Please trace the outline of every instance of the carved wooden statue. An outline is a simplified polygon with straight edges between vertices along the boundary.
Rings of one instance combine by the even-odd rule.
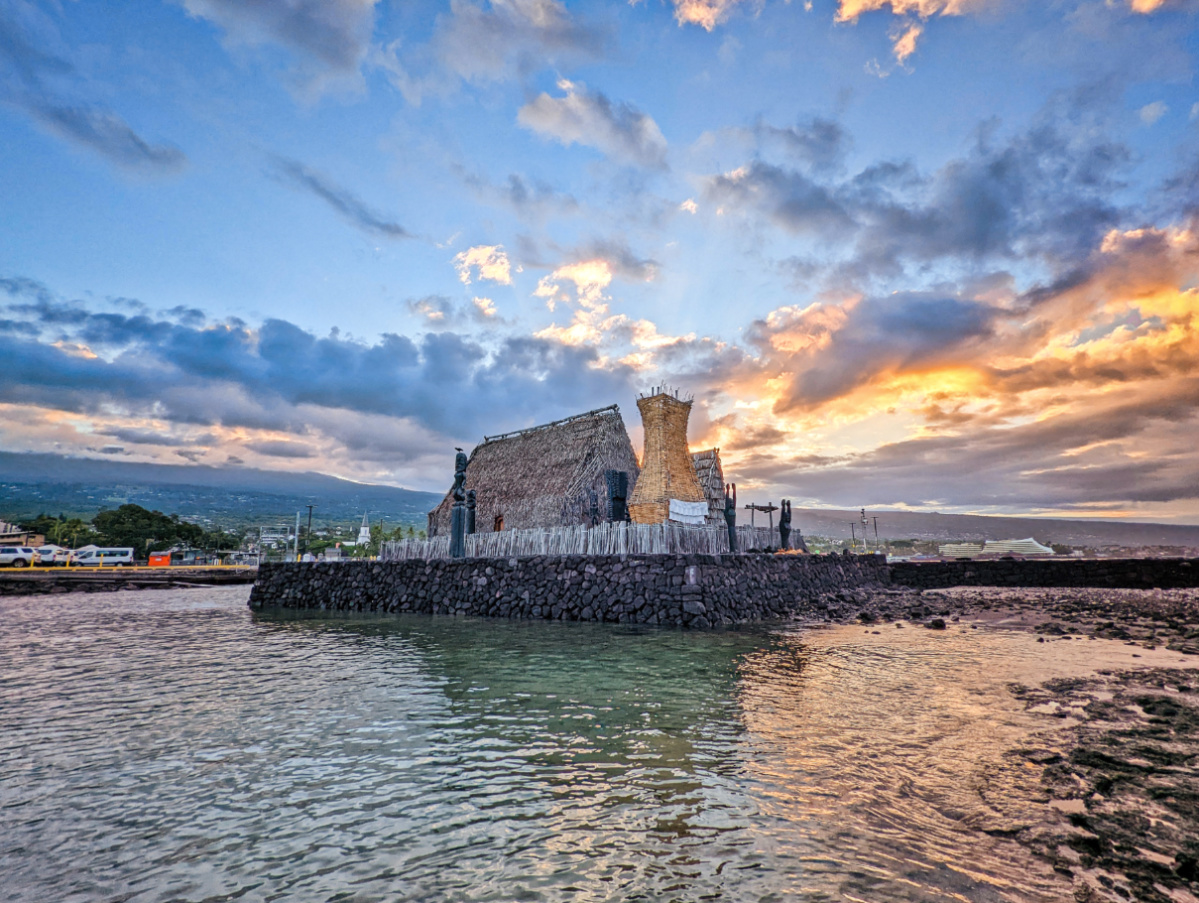
[[[468,458],[461,448],[456,448],[457,454],[455,460],[455,476],[452,492],[454,500],[451,512],[451,533],[449,554],[451,558],[460,558],[465,557],[465,541],[467,516],[466,511],[466,493],[464,488]]]
[[[624,522],[630,520],[627,505],[628,483],[628,473],[624,471],[606,470],[605,477],[608,499],[608,519],[613,522]]]
[[[724,512],[728,533],[730,553],[737,554],[736,518],[736,484],[725,484]]]

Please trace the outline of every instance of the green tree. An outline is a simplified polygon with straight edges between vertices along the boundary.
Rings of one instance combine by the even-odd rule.
[[[136,504],[125,504],[114,510],[102,510],[93,520],[93,525],[98,537],[98,544],[119,547],[133,547],[139,556],[147,556],[151,551],[165,549],[176,544],[200,545],[204,541],[205,531],[199,526],[181,521],[177,515],[166,515],[158,511],[150,511]]]
[[[97,537],[91,526],[79,518],[61,519],[56,527],[51,541],[57,544],[71,548],[77,548],[82,545],[92,544]]]
[[[19,525],[21,530],[29,531],[45,535],[48,539],[53,535],[55,530],[60,524],[60,520],[44,513],[39,513],[35,518],[22,521]]]
[[[226,531],[219,528],[211,531],[204,531],[202,539],[196,544],[202,549],[209,551],[227,551],[240,549],[244,539],[244,531]]]
[[[41,512],[35,519],[24,521],[19,525],[21,529],[43,534],[46,538],[47,542],[72,548],[90,543],[96,538],[91,527],[79,518],[67,518],[62,513],[56,518]]]

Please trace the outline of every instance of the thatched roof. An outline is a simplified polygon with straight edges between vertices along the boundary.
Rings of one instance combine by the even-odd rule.
[[[708,503],[708,523],[724,524],[724,493],[725,481],[718,447],[705,450],[691,453],[691,458],[696,474]]]
[[[628,472],[630,496],[640,470],[618,407],[614,405],[547,424],[484,439],[470,454],[464,488],[477,492],[476,533],[493,532],[497,516],[502,516],[504,530],[590,523],[590,494],[595,491],[602,519],[606,519],[605,470],[612,469]],[[429,535],[448,535],[452,498],[449,492],[429,515]]]

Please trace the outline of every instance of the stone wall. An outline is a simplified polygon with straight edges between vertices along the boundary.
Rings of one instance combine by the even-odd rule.
[[[652,555],[644,556],[547,556],[524,558],[375,562],[272,563],[262,565],[250,599],[250,608],[453,614],[519,619],[583,620],[698,627],[775,619],[798,614],[827,615],[840,604],[830,594],[888,582],[888,570],[882,556]]]
[[[943,588],[953,586],[1044,587],[1097,587],[1149,589],[1156,588],[1186,588],[1199,586],[1199,559],[1067,559],[1063,560],[1006,560],[927,562],[895,562],[890,565],[891,579],[895,584],[917,588]]]

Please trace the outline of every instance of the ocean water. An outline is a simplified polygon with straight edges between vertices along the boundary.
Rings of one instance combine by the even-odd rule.
[[[1052,815],[1037,794],[1039,771],[1008,751],[1027,743],[1047,744],[1069,720],[1024,710],[1007,687],[1107,667],[1179,663],[1181,657],[1092,639],[1039,644],[1026,632],[954,624],[944,633],[909,627],[772,628],[706,633],[589,624],[523,623],[416,616],[300,619],[249,613],[246,587],[0,599],[0,897],[17,901],[565,901],[1070,900],[1071,886],[1004,834]]]

